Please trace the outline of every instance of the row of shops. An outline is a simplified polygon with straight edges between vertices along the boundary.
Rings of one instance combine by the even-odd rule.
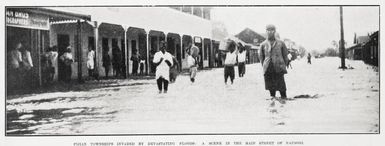
[[[346,50],[346,56],[348,59],[355,60],[363,60],[365,63],[370,64],[376,66],[378,66],[379,57],[379,53],[378,34],[378,30],[370,35],[366,36],[362,36],[357,39],[357,43]],[[360,38],[365,38],[361,40]]]
[[[201,68],[220,67],[220,59],[217,58],[224,52],[219,50],[219,46],[220,40],[212,38],[211,21],[170,8],[160,7],[135,7],[129,8],[107,7],[52,7],[22,8],[6,7],[6,36],[7,40],[6,44],[7,62],[7,79],[8,89],[12,90],[12,83],[16,86],[21,84],[28,86],[23,88],[35,87],[44,84],[44,76],[41,61],[41,57],[51,46],[57,46],[57,52],[59,57],[65,53],[68,46],[72,49],[71,53],[74,61],[71,66],[72,72],[69,78],[81,81],[88,76],[87,67],[87,54],[89,49],[95,50],[95,67],[96,71],[100,76],[113,75],[115,71],[112,65],[106,66],[103,57],[106,53],[111,59],[120,58],[122,75],[126,78],[133,74],[133,60],[130,58],[137,53],[139,59],[144,61],[144,66],[143,71],[145,75],[153,75],[155,72],[155,67],[151,62],[153,56],[159,49],[160,41],[166,41],[168,45],[168,51],[175,56],[179,63],[181,69],[187,69],[187,55],[186,50],[191,43],[199,48],[200,57],[199,64]],[[8,55],[16,48],[18,44],[22,44],[23,48],[30,52],[30,62],[32,66],[27,70],[16,70],[8,64],[12,61],[12,55]],[[55,73],[53,77],[54,81],[64,80],[65,67],[57,61],[52,63],[55,65]],[[117,57],[114,50],[118,50],[122,56]],[[248,60],[254,61],[248,52]],[[106,73],[106,69],[111,71]]]

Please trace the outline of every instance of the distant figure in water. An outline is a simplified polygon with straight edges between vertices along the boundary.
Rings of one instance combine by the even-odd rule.
[[[261,62],[263,69],[265,85],[265,90],[269,90],[271,98],[275,98],[276,91],[279,91],[281,95],[281,99],[287,99],[286,90],[286,86],[284,76],[287,72],[286,67],[289,61],[288,56],[288,51],[284,42],[276,38],[275,34],[276,32],[276,27],[273,25],[267,25],[266,30],[268,37],[261,45],[260,53]]]
[[[193,55],[192,50],[188,50],[190,51],[187,51],[188,56],[187,58],[187,62],[189,69],[190,76],[190,80],[193,84],[195,81],[195,79],[197,71],[198,63],[196,59],[196,57],[195,59],[192,55],[192,53]]]
[[[177,77],[179,73],[179,63],[175,57],[176,56],[172,56],[173,65],[170,67],[170,78],[169,78],[171,83],[174,83],[175,82]]]
[[[308,61],[308,64],[311,64],[311,54],[309,52],[307,57]]]
[[[239,51],[239,52],[237,56],[238,68],[239,77],[243,77],[245,73],[245,69],[246,55],[245,47],[240,43],[238,43]]]
[[[288,56],[288,61],[289,59],[287,67],[288,69],[290,67],[292,70],[291,60],[292,62],[292,56],[290,52],[289,51],[287,58]]]

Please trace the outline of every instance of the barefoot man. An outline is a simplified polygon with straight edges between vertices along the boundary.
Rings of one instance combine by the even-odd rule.
[[[271,98],[275,98],[276,91],[280,91],[281,99],[287,99],[286,90],[286,86],[284,76],[287,72],[286,67],[288,63],[288,51],[286,47],[284,42],[280,40],[275,37],[276,29],[275,25],[266,25],[266,29],[268,37],[261,45],[260,53],[261,63],[263,67],[264,78],[265,84],[265,90],[269,90]]]

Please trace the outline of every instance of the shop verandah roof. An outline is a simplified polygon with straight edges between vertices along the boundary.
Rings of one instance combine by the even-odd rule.
[[[69,21],[82,20],[91,21],[91,16],[89,15],[82,14],[69,12],[65,11],[60,11],[52,9],[49,9],[41,7],[7,7],[7,10],[21,10],[26,11],[32,13],[44,15],[48,16],[50,22]]]
[[[121,25],[124,27],[131,27],[142,28],[147,31],[152,30],[161,31],[167,33],[176,33],[182,35],[186,35],[197,36],[205,38],[211,38],[211,21],[192,15],[188,14],[166,7],[47,7],[45,8],[60,11],[76,13],[87,14],[92,16],[92,21],[97,21],[99,24],[104,23],[116,24]]]

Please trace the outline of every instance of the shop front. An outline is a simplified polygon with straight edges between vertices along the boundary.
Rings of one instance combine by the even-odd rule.
[[[40,86],[46,83],[48,75],[45,74],[46,61],[42,57],[50,46],[50,23],[54,21],[70,20],[74,20],[74,18],[82,19],[84,18],[90,20],[90,18],[84,15],[78,15],[62,12],[55,11],[43,8],[24,8],[8,7],[6,10],[6,40],[5,53],[7,54],[6,61],[6,76],[7,94],[16,94],[22,91],[29,91],[29,90]]]

